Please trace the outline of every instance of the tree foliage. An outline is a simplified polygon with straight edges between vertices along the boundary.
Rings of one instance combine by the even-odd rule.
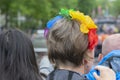
[[[113,9],[113,11],[116,16],[120,15],[120,0],[114,0],[116,1],[112,4],[114,4]]]
[[[78,6],[79,10],[85,13],[86,14],[92,15],[91,14],[93,9],[96,8],[96,0],[91,0],[93,1],[89,0],[78,0]]]
[[[67,1],[63,0],[56,0],[58,1],[52,0],[1,0],[0,3],[0,7],[1,13],[5,15],[6,17],[6,24],[9,23],[10,23],[10,26],[17,27],[23,29],[27,29],[32,28],[30,29],[35,29],[41,26],[42,23],[42,28],[45,27],[45,23],[52,17],[54,17],[54,15],[57,15],[58,11],[62,8],[66,8],[70,9],[70,8],[74,9],[78,9],[78,8],[82,11],[87,14],[90,14],[92,10],[94,7],[94,3],[92,3],[96,0],[71,0]],[[20,12],[20,16],[24,16],[25,17],[25,21],[20,21],[19,23],[18,16]],[[79,5],[78,3],[79,1]]]

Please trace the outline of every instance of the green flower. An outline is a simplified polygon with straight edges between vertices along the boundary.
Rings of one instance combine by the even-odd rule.
[[[69,11],[73,9],[68,10],[66,9],[61,9],[59,13],[59,15],[60,15],[69,19],[71,18],[69,12]]]

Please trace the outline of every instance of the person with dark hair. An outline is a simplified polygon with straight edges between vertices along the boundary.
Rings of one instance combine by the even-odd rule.
[[[88,73],[90,69],[93,64],[94,58],[94,47],[96,46],[98,39],[98,37],[96,33],[97,27],[89,16],[87,16],[82,13],[78,11],[73,10],[69,10],[61,9],[62,10],[58,13],[60,14],[54,18],[47,23],[47,27],[45,30],[45,36],[47,40],[48,51],[48,55],[49,59],[56,67],[56,69],[49,74],[47,78],[47,80],[87,80],[87,78],[81,74],[83,74]],[[115,75],[113,71],[108,68],[99,66],[101,67],[99,67],[95,68],[98,69],[100,71],[100,75],[98,77],[98,75],[94,73],[96,80],[115,80]],[[108,77],[108,75],[111,75],[111,77]],[[107,69],[107,73],[106,71]]]
[[[31,41],[24,33],[19,30],[15,29],[9,29],[11,30],[3,31],[0,35],[0,80],[42,80],[42,79],[39,73],[37,65],[34,51],[33,46]]]

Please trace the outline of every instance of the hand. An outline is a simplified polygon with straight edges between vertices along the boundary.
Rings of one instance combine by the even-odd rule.
[[[99,76],[95,73],[93,73],[93,74],[96,79],[97,80],[116,80],[115,74],[113,70],[107,67],[103,66],[96,66],[95,69],[100,71],[100,76]]]

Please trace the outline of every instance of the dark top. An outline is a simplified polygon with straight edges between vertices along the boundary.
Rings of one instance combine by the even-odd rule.
[[[79,73],[72,71],[61,69],[57,69],[55,70],[49,74],[46,80],[87,80],[89,79],[85,78],[85,76],[84,76]]]

